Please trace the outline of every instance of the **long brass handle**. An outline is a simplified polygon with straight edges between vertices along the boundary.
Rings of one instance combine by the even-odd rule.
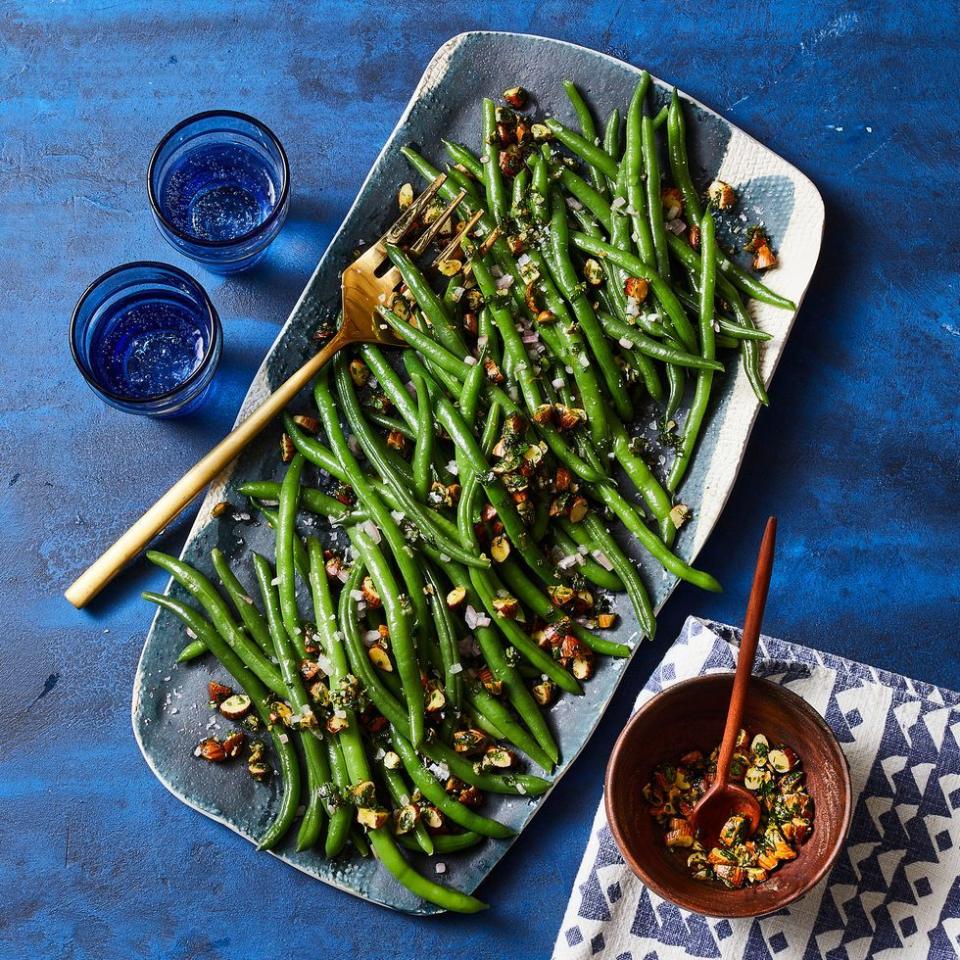
[[[282,411],[316,374],[350,340],[340,332],[320,352],[306,362],[265,401],[184,475],[115,542],[68,587],[65,597],[77,608],[82,608],[92,599],[136,556],[216,477],[220,474],[267,425]]]

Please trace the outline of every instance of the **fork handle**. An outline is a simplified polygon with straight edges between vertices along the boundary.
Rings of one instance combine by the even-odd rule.
[[[321,351],[306,362],[269,397],[184,475],[115,542],[68,587],[65,597],[77,608],[82,608],[92,599],[136,556],[215,478],[232,463],[248,444],[284,409],[315,375],[350,340],[339,332]]]

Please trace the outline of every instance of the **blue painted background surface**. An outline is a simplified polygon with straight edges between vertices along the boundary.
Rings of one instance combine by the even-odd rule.
[[[264,958],[535,958],[548,956],[600,793],[605,758],[638,690],[688,612],[734,621],[740,617],[762,521],[773,511],[781,521],[776,586],[768,608],[766,631],[960,690],[957,503],[958,263],[958,8],[894,3],[534,3],[210,3],[4,3],[0,13],[0,460],[0,952],[3,958]],[[639,655],[591,745],[480,893],[495,905],[486,916],[415,921],[371,907],[283,867],[177,802],[152,778],[130,735],[129,698],[134,666],[152,613],[136,597],[165,579],[139,565],[87,612],[75,612],[59,594],[85,563],[228,428],[254,371],[325,247],[435,48],[457,31],[512,28],[576,41],[642,65],[720,111],[808,173],[825,197],[828,224],[821,260],[731,501],[702,558],[728,589],[719,598],[680,588],[662,615],[659,640]],[[177,262],[205,283],[226,325],[224,360],[214,401],[192,419],[159,424],[125,416],[97,402],[71,365],[65,330],[75,299],[93,277],[121,261],[145,258]],[[178,257],[159,237],[147,208],[143,178],[150,151],[164,131],[185,115],[218,105],[245,110],[267,121],[288,147],[295,185],[290,220],[266,263],[238,278],[222,281]],[[187,518],[166,533],[166,546],[177,552],[190,522]]]

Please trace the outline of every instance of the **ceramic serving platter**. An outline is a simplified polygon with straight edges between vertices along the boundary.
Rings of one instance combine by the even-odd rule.
[[[560,82],[572,79],[586,95],[599,118],[627,103],[638,77],[639,68],[579,46],[535,36],[473,31],[451,39],[432,58],[400,120],[369,173],[355,201],[253,381],[237,420],[241,419],[304,361],[314,348],[309,337],[319,322],[336,314],[339,302],[338,276],[358,243],[378,237],[395,215],[395,190],[412,176],[399,148],[413,142],[437,165],[443,164],[441,136],[479,148],[480,100],[519,83],[533,93],[536,111],[575,123]],[[193,746],[216,731],[216,717],[206,708],[207,679],[223,676],[209,657],[182,667],[174,662],[186,640],[182,626],[170,613],[159,612],[146,639],[135,681],[132,710],[134,732],[147,762],[162,783],[181,801],[253,841],[261,835],[277,807],[279,783],[256,784],[240,765],[211,765],[193,758]],[[812,183],[788,163],[702,104],[687,101],[691,165],[700,188],[716,175],[737,188],[741,224],[764,222],[777,245],[782,265],[767,277],[772,287],[799,304],[809,283],[820,249],[824,213],[821,198]],[[681,491],[681,500],[693,508],[693,518],[678,536],[677,551],[690,562],[698,555],[731,492],[759,406],[739,365],[731,362],[720,384],[700,447]],[[211,509],[220,500],[243,504],[233,485],[249,478],[281,478],[276,430],[268,430],[208,492],[183,552],[184,559],[209,572],[209,550],[219,545],[252,593],[251,551],[274,555],[270,529],[241,513],[212,520]],[[314,852],[296,853],[289,844],[272,855],[315,878],[378,904],[413,913],[438,912],[403,889],[375,860],[350,856],[331,862]],[[550,712],[563,759],[554,776],[562,776],[589,739],[626,669],[627,661],[604,660],[581,698],[564,697]],[[489,840],[468,852],[446,857],[446,881],[464,891],[474,891],[505,852],[510,842]],[[784,349],[794,319],[790,313],[754,304],[751,308],[760,326],[774,336],[763,352],[763,376],[769,382]],[[535,800],[489,796],[484,811],[520,831],[549,799],[549,793]],[[639,564],[659,610],[677,583],[647,559],[634,542],[624,545]],[[626,598],[618,598],[619,626],[614,639],[633,643],[638,628]],[[650,410],[640,416],[635,429],[650,432],[655,414]],[[656,79],[654,93],[660,104],[666,101],[671,86]],[[328,537],[326,526],[318,521],[317,531]]]

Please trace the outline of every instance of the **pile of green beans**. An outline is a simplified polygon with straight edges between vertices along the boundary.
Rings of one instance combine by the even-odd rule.
[[[437,204],[466,191],[450,229],[480,211],[478,226],[434,277],[398,245],[387,252],[403,278],[402,292],[378,312],[409,346],[395,365],[373,344],[340,356],[314,383],[312,409],[284,414],[284,476],[237,484],[275,533],[275,560],[253,554],[256,602],[218,549],[210,557],[219,586],[191,565],[154,551],[148,557],[172,575],[192,601],[144,594],[183,621],[192,637],[178,658],[185,663],[210,651],[247,696],[272,740],[281,787],[261,848],[281,844],[299,816],[296,849],[321,849],[329,857],[372,849],[388,871],[419,897],[451,910],[473,913],[485,904],[417,873],[404,851],[433,858],[514,833],[477,809],[486,793],[533,797],[546,792],[548,775],[561,757],[549,706],[561,695],[579,696],[603,657],[628,657],[639,638],[655,635],[655,610],[640,566],[622,547],[622,531],[667,572],[707,590],[721,589],[715,578],[683,561],[673,548],[687,508],[677,498],[707,421],[714,385],[725,374],[721,349],[738,350],[759,401],[767,402],[758,362],[764,339],[742,298],[793,308],[720,250],[715,220],[690,175],[682,103],[677,95],[656,111],[645,72],[629,104],[599,124],[578,88],[565,84],[580,131],[549,118],[543,124],[484,99],[478,150],[444,140],[450,162]],[[632,435],[632,424],[652,416],[680,422],[674,442],[652,450]],[[641,629],[627,640],[604,635],[617,622],[608,595],[625,591]],[[306,514],[344,531],[339,553],[300,533]],[[680,224],[665,217],[662,190],[671,185],[683,199]],[[419,175],[432,180],[440,170],[410,147],[403,152]]]

